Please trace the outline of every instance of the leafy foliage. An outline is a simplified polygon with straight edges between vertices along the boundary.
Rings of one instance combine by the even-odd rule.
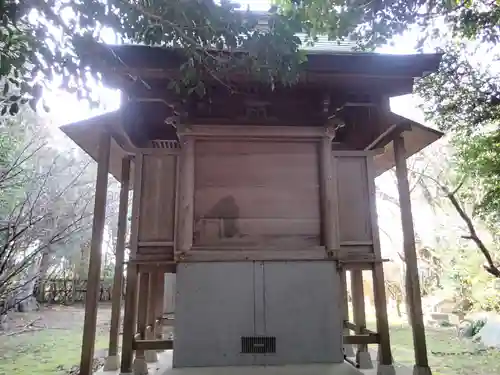
[[[428,37],[440,35],[442,27],[439,22],[450,25],[453,35],[466,38],[474,38],[479,37],[486,41],[497,42],[500,36],[499,22],[500,18],[500,4],[494,0],[465,1],[451,0],[340,0],[331,1],[321,0],[276,0],[284,14],[301,22],[312,39],[321,34],[326,34],[333,40],[346,38],[350,37],[358,42],[362,48],[372,48],[390,42],[393,36],[401,33],[416,25],[422,30],[422,42]]]
[[[461,44],[449,45],[438,73],[421,80],[417,87],[417,92],[423,99],[423,108],[428,118],[442,129],[452,131],[454,135],[453,142],[456,152],[454,156],[459,179],[469,178],[470,183],[466,186],[473,187],[473,198],[479,198],[474,207],[474,213],[494,224],[498,221],[500,212],[500,84],[500,80],[492,67],[482,65],[471,61],[477,49],[467,53],[467,45]],[[470,200],[472,196],[465,197]]]
[[[16,113],[20,102],[29,102],[34,106],[43,91],[43,86],[55,79],[60,80],[62,87],[77,94],[81,98],[92,99],[90,86],[100,78],[98,68],[91,69],[87,57],[98,55],[102,50],[96,44],[101,41],[103,32],[114,33],[121,41],[165,47],[181,47],[187,60],[181,67],[182,77],[170,86],[180,91],[194,91],[203,95],[204,88],[200,78],[209,76],[220,80],[221,73],[228,70],[241,69],[254,73],[271,84],[277,81],[290,82],[296,78],[296,68],[300,60],[298,50],[301,41],[294,35],[302,26],[293,20],[275,13],[268,15],[266,27],[258,26],[257,18],[248,13],[236,10],[236,5],[224,0],[218,4],[211,0],[202,1],[186,0],[181,1],[89,0],[72,1],[54,0],[36,0],[19,2],[14,0],[0,1],[0,12],[3,16],[0,32],[0,78],[4,80],[4,113]],[[221,49],[232,51],[238,49],[246,53],[237,55],[220,54]],[[121,62],[110,49],[108,55]],[[13,95],[8,95],[11,87],[15,90]]]

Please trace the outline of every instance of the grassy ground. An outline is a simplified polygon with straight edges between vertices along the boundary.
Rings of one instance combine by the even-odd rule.
[[[57,330],[46,330],[44,331],[34,332],[6,338],[1,338],[0,350],[2,351],[2,355],[0,359],[0,375],[29,375],[27,374],[40,375],[68,374],[79,362],[81,343],[81,330],[69,330],[65,331]],[[101,335],[97,338],[96,349],[102,349],[106,347],[107,341],[107,336]],[[9,348],[9,350],[1,350],[5,348]]]
[[[427,328],[426,332],[430,366],[433,371],[433,375],[495,375],[500,374],[500,350],[485,350],[468,340],[462,340],[456,337],[456,330],[448,328]],[[411,331],[410,327],[398,325],[391,327],[391,342],[393,350],[393,355],[396,362],[412,366],[414,362],[413,345]]]
[[[20,318],[11,324],[12,328],[7,334],[0,336],[0,375],[59,375],[71,373],[79,361],[81,346],[81,335],[83,323],[83,309],[79,307],[59,308],[32,314],[20,314]],[[430,363],[434,375],[500,375],[500,351],[489,350],[485,351],[469,340],[461,340],[456,337],[456,331],[450,328],[444,329],[427,328],[427,339]],[[391,340],[395,362],[411,366],[414,362],[411,331],[409,327],[391,318],[394,324],[391,328]],[[104,307],[99,310],[96,346],[96,356],[102,358],[106,355],[103,349],[107,347],[109,323],[109,307]]]
[[[52,309],[41,312],[25,314],[15,314],[11,319],[9,331],[0,337],[0,375],[55,375],[72,373],[79,363],[81,347],[83,320],[83,309],[79,307],[73,308],[69,307]],[[108,342],[108,325],[101,319],[109,319],[109,308],[104,308],[99,315],[95,350],[97,357],[105,357],[104,349]]]

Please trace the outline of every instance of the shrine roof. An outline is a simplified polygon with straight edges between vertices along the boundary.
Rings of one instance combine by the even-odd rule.
[[[384,95],[393,96],[406,94],[412,92],[414,78],[422,77],[437,70],[443,54],[393,54],[355,51],[352,44],[332,42],[327,40],[321,40],[314,46],[304,46],[307,58],[302,65],[301,73],[299,81],[304,84],[315,86],[330,86],[339,80],[343,82],[350,81],[357,85],[364,84],[373,86],[386,86],[379,88],[384,91]],[[143,45],[110,45],[100,44],[97,49],[87,56],[87,61],[99,68],[103,75],[104,82],[116,88],[125,89],[128,83],[135,81],[137,77],[148,82],[155,80],[166,80],[179,72],[179,66],[186,60],[182,49]],[[353,77],[363,77],[363,82],[354,83]],[[231,53],[245,53],[239,50]]]

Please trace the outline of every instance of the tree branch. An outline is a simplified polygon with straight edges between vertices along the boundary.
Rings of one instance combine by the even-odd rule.
[[[500,278],[500,270],[494,261],[487,247],[478,235],[471,217],[467,213],[458,200],[456,194],[465,182],[465,178],[460,182],[456,188],[452,191],[446,186],[434,178],[422,173],[422,176],[434,182],[445,195],[466,225],[470,235],[462,236],[462,237],[473,241],[481,252],[486,260],[487,264],[483,266],[486,271],[496,278]]]

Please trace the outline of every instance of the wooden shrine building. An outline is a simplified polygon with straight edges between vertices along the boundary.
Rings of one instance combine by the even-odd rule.
[[[389,97],[411,93],[415,78],[437,70],[441,58],[440,54],[399,55],[323,52],[309,54],[297,85],[272,89],[246,77],[238,79],[232,91],[217,82],[207,82],[205,96],[193,96],[183,104],[184,117],[179,121],[171,110],[172,95],[167,88],[170,76],[178,70],[182,54],[170,49],[127,45],[110,47],[117,61],[102,67],[104,80],[124,93],[120,110],[62,127],[63,131],[98,162],[96,195],[80,375],[91,375],[94,348],[97,301],[108,172],[122,183],[116,256],[115,290],[111,325],[109,355],[105,369],[140,375],[147,374],[146,362],[157,360],[157,351],[173,349],[173,368],[199,367],[254,366],[257,374],[262,365],[334,365],[364,368],[373,366],[366,346],[378,344],[378,374],[394,374],[390,342],[383,269],[375,204],[375,177],[396,166],[407,269],[407,287],[415,349],[415,374],[430,374],[427,358],[406,164],[405,159],[437,140],[443,134],[390,112]],[[162,338],[164,274],[176,273],[174,340]],[[372,271],[377,331],[366,328],[362,269]],[[121,288],[125,264],[126,291],[121,352],[118,348]],[[133,189],[128,260],[124,257],[129,189]],[[348,315],[346,272],[350,273],[353,316]],[[353,345],[357,354],[350,360]]]

